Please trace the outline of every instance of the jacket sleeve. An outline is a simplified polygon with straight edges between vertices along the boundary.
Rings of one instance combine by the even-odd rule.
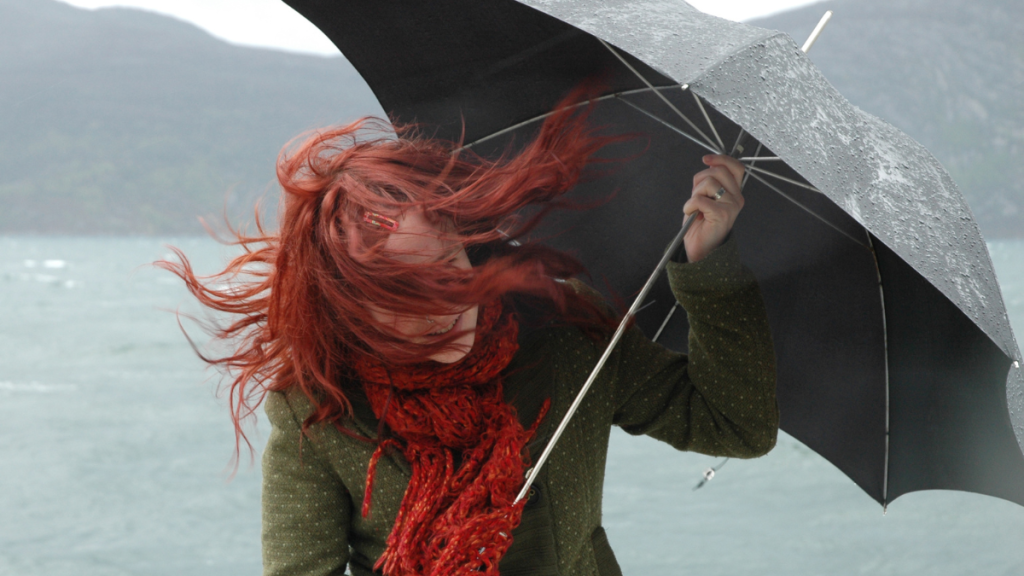
[[[770,330],[762,298],[755,277],[740,263],[735,239],[730,239],[700,262],[689,264],[669,264],[669,280],[677,299],[687,312],[690,325],[689,355],[672,352],[646,338],[637,328],[630,329],[620,344],[617,371],[613,387],[615,411],[613,422],[632,434],[646,434],[667,442],[678,449],[716,455],[748,458],[766,454],[775,444],[779,422],[775,385],[775,362]]]
[[[272,425],[272,430],[262,458],[263,489],[262,494],[262,541],[264,576],[323,576],[344,574],[349,558],[348,537],[352,504],[347,490],[339,478],[318,455],[314,443],[302,436],[300,422],[284,394],[271,392],[266,399],[265,410]]]

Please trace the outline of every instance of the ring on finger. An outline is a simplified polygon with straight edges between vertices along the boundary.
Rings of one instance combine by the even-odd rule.
[[[714,198],[716,201],[721,199],[723,195],[724,195],[726,191],[724,187],[720,187],[716,193],[715,192]]]

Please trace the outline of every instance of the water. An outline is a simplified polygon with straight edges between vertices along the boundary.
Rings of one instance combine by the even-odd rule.
[[[148,575],[259,574],[259,477],[246,463],[231,484],[224,473],[234,445],[223,402],[215,398],[213,384],[181,335],[171,313],[163,310],[185,301],[183,288],[167,274],[140,266],[167,253],[155,240],[37,239],[0,239],[0,444],[0,575]],[[174,242],[198,257],[200,270],[210,270],[219,260],[217,247],[208,241],[185,240]],[[63,266],[44,267],[45,260],[62,260]]]
[[[245,459],[233,481],[228,480],[233,441],[224,400],[215,396],[216,379],[191,352],[168,309],[197,312],[177,280],[144,264],[166,255],[165,242],[180,246],[194,258],[199,271],[213,271],[228,253],[209,240],[0,238],[0,576],[215,575],[259,575],[259,474]],[[831,465],[783,433],[776,451],[756,461],[731,461],[704,489],[692,491],[703,471],[719,459],[675,452],[656,441],[613,433],[606,490],[604,523],[626,575],[724,574],[835,575],[857,574],[1024,575],[1024,508],[993,498],[953,492],[912,493],[893,502],[887,514]],[[990,246],[1016,333],[1024,335],[1024,242],[994,242]]]

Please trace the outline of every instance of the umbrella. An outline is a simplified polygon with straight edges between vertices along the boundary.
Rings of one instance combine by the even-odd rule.
[[[928,489],[956,489],[991,495],[1024,505],[1024,383],[1015,342],[984,241],[959,190],[939,163],[919,144],[886,123],[852,106],[830,85],[787,35],[706,15],[677,0],[523,0],[361,1],[285,0],[329,36],[375,92],[384,109],[400,119],[431,126],[439,137],[460,138],[485,155],[526,140],[546,113],[575,85],[600,76],[607,87],[591,112],[594,123],[647,136],[645,153],[607,177],[579,186],[574,194],[592,198],[618,193],[598,209],[560,215],[551,228],[571,231],[551,240],[557,247],[573,250],[611,293],[630,294],[639,290],[679,228],[679,209],[706,151],[735,151],[749,167],[745,208],[735,226],[743,259],[760,281],[775,339],[782,428],[833,463],[883,506],[905,493]],[[685,349],[686,324],[664,282],[651,289],[651,304],[636,316],[637,325],[670,347]]]

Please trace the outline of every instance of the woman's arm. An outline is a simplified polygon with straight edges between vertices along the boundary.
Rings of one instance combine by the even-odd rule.
[[[740,264],[735,240],[731,239],[698,262],[690,264],[669,264],[669,279],[676,297],[687,311],[691,329],[688,356],[670,351],[648,339],[635,327],[621,341],[613,394],[616,407],[614,422],[631,434],[647,434],[665,441],[679,449],[724,456],[751,457],[763,455],[775,445],[779,419],[775,390],[775,363],[771,335],[760,291],[752,274]]]
[[[779,420],[775,391],[775,362],[770,330],[760,292],[754,276],[740,264],[736,241],[728,236],[744,202],[741,185],[745,167],[735,159],[722,155],[710,155],[702,158],[708,168],[695,175],[690,199],[684,204],[684,215],[698,214],[684,241],[689,264],[669,263],[668,276],[675,296],[687,313],[690,326],[689,355],[677,354],[649,341],[636,327],[619,344],[618,370],[613,387],[615,411],[613,421],[632,434],[649,434],[682,449],[717,455],[748,457],[763,455],[775,445]]]
[[[283,393],[270,393],[266,398],[265,410],[273,427],[262,458],[263,484],[262,501],[262,535],[264,576],[323,576],[344,574],[349,558],[348,537],[352,505],[349,493],[336,474],[317,455],[314,444],[308,438],[302,438],[300,423]]]

